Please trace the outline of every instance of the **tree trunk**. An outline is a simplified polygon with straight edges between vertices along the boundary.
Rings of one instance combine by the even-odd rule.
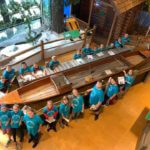
[[[64,30],[64,0],[51,0],[51,30],[56,32],[58,33],[62,33]]]
[[[5,23],[9,23],[10,21],[9,15],[5,12],[2,11],[1,14],[3,17]],[[0,6],[5,5],[6,5],[6,4],[5,0],[0,0]],[[7,7],[6,8],[7,10]]]

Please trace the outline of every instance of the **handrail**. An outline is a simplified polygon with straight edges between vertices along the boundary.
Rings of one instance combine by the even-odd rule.
[[[15,57],[30,51],[36,48],[40,47],[41,44],[37,45],[33,47],[29,48],[25,50],[15,54],[9,57],[5,58],[0,61],[0,63],[5,62],[11,59],[15,58]]]
[[[59,47],[63,45],[71,44],[69,43],[64,43],[64,44],[52,47],[44,49],[45,50],[47,50]],[[84,38],[74,41],[70,42],[73,43],[84,40]]]
[[[8,61],[8,62],[12,59],[18,56],[28,52],[36,48],[41,48],[40,52],[47,50],[47,49],[44,49],[44,46],[48,44],[60,41],[65,40],[64,36],[63,38],[62,38],[55,40],[47,42],[45,42],[41,41],[41,43],[35,46],[22,51],[15,54],[9,57],[3,58],[5,59],[0,60],[0,63],[4,63]],[[83,32],[85,33],[81,33],[81,35],[85,35],[87,33]],[[66,43],[58,46],[57,47],[64,45],[66,45]],[[92,29],[88,30],[89,32],[94,30]],[[48,48],[49,49],[54,48],[56,47],[52,47]]]

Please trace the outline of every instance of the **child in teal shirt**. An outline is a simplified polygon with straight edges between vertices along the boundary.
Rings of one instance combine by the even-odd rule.
[[[93,111],[95,116],[95,120],[97,120],[99,116],[100,111],[100,107],[102,104],[104,100],[104,93],[102,87],[102,83],[98,81],[94,87],[91,89],[87,91],[90,92],[89,102],[90,106],[90,110],[91,110]]]
[[[72,93],[73,93],[74,98],[72,100],[72,118],[74,119],[78,118],[80,114],[84,112],[84,100],[82,96],[78,94],[80,93],[76,90],[78,89],[73,89]]]
[[[93,51],[89,46],[89,44],[87,44],[85,48],[82,49],[83,56],[92,55],[93,55]]]
[[[22,110],[19,109],[19,105],[17,104],[16,103],[13,107],[13,110],[9,113],[11,113],[11,127],[14,143],[15,141],[17,147],[16,136],[17,132],[19,132],[20,140],[20,142],[23,142],[24,134],[23,126],[22,122],[23,118],[24,115]]]
[[[60,105],[59,106],[59,111],[60,117],[59,121],[60,119],[60,124],[63,129],[64,125],[68,126],[68,123],[69,119],[68,121],[70,111],[70,107],[68,99],[66,96],[64,96],[62,101]]]
[[[1,105],[0,116],[0,126],[3,132],[3,134],[7,134],[8,135],[8,139],[9,139],[6,145],[7,146],[10,144],[11,140],[11,136],[10,131],[11,127],[10,123],[11,119],[11,115],[9,110],[8,110],[6,105]]]
[[[7,92],[10,87],[9,81],[8,83],[4,77],[2,77],[0,81],[0,91],[4,93],[8,93]]]
[[[4,71],[3,72],[3,77],[10,82],[11,82],[15,75],[15,70],[11,68],[12,67],[8,65]]]
[[[121,38],[117,38],[119,39],[114,42],[114,46],[117,48],[123,48],[123,44]]]
[[[25,62],[22,62],[21,67],[19,71],[20,77],[24,80],[25,80],[24,75],[28,74],[32,75],[31,72],[31,68],[28,66],[27,65]]]
[[[121,41],[123,45],[124,45],[130,42],[130,39],[127,33],[125,34],[123,34],[125,35],[121,37]]]
[[[23,121],[24,121],[27,128],[28,133],[30,136],[29,143],[33,141],[32,149],[33,148],[35,148],[39,142],[39,132],[40,128],[43,123],[42,118],[41,120],[40,116],[36,115],[32,109],[28,109],[27,112],[27,114],[23,117]]]
[[[125,90],[129,89],[133,84],[134,83],[133,70],[129,70],[129,72],[127,74],[125,70],[124,72],[125,80]]]
[[[119,89],[117,84],[115,80],[113,78],[109,78],[107,87],[106,92],[107,100],[106,98],[106,103],[108,106],[111,101],[112,103],[112,100],[117,99],[117,94],[119,93]]]
[[[58,61],[56,56],[52,56],[52,60],[50,61],[48,65],[52,71],[53,70],[55,72],[59,72],[58,67],[60,64],[60,62]]]
[[[73,59],[77,60],[75,59],[81,59],[82,57],[82,55],[81,50],[76,50],[78,51],[74,54]]]

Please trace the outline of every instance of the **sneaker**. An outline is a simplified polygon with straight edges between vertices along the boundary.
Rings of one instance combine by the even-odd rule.
[[[8,147],[12,140],[8,140],[5,146],[6,147]]]
[[[56,132],[57,132],[56,127],[55,127],[52,129]]]
[[[52,128],[50,127],[46,130],[49,132]]]
[[[95,121],[98,120],[99,116],[100,115],[95,115],[94,121],[95,119]]]
[[[38,143],[34,143],[32,146],[32,148],[35,148],[36,147]]]
[[[28,143],[31,143],[33,139],[31,137],[28,141]]]

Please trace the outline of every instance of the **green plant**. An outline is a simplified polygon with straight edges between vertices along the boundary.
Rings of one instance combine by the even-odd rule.
[[[39,4],[35,1],[37,0],[26,0],[22,1],[22,3],[21,4],[16,2],[17,1],[11,0],[9,3],[9,5],[4,4],[0,5],[0,14],[4,17],[2,18],[6,18],[6,15],[10,20],[8,22],[4,21],[5,22],[0,22],[0,29],[2,29],[6,27],[4,26],[11,27],[13,25],[15,25],[19,23],[25,23],[27,26],[28,31],[27,36],[28,34],[27,41],[30,42],[28,41],[32,42],[34,38],[35,34],[32,30],[31,28],[32,20],[36,18],[38,18],[40,17],[36,15],[36,12],[32,12],[34,13],[34,16],[32,16],[31,10],[30,12],[31,7],[36,6],[38,6],[40,8]],[[20,18],[13,17],[13,15],[14,15],[16,14],[20,15]]]

